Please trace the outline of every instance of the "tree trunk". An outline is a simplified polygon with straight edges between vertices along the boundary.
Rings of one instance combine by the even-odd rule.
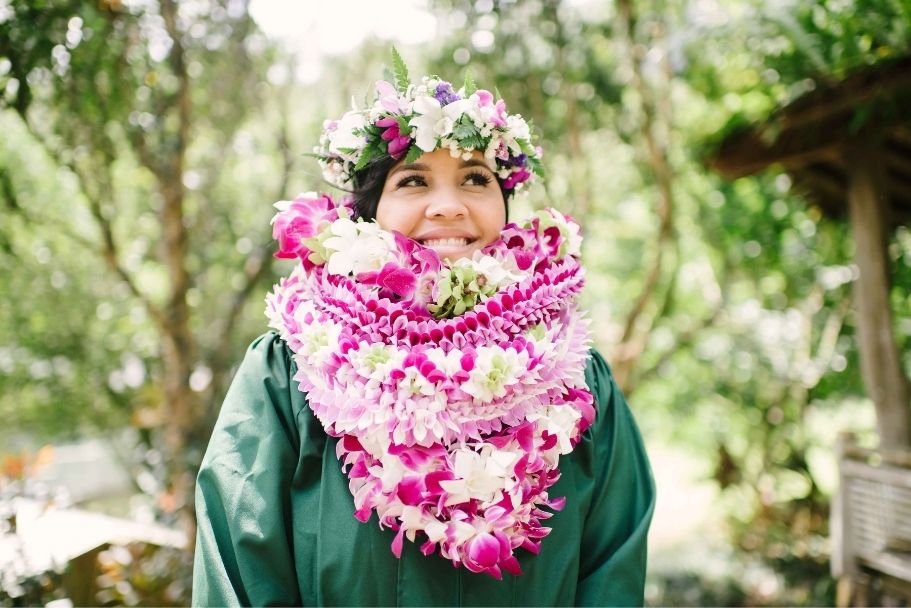
[[[165,395],[169,417],[165,429],[165,443],[171,467],[169,485],[173,506],[188,537],[188,546],[192,547],[195,537],[194,483],[193,472],[195,468],[187,452],[191,437],[196,435],[199,418],[198,397],[191,389],[189,381],[198,351],[197,341],[190,328],[190,313],[187,295],[190,285],[190,276],[187,269],[188,239],[184,209],[185,190],[183,182],[191,119],[191,97],[181,32],[178,26],[177,6],[174,0],[160,0],[160,10],[172,42],[169,61],[178,83],[174,109],[176,113],[176,132],[168,134],[173,143],[171,153],[161,161],[161,170],[156,174],[163,200],[162,225],[164,238],[163,261],[168,273],[170,293],[165,310],[167,325],[162,341]]]
[[[860,275],[854,286],[854,298],[858,318],[861,370],[868,394],[875,404],[881,447],[888,450],[907,446],[911,437],[911,387],[902,369],[900,354],[894,339],[890,295],[891,276],[887,251],[889,228],[889,211],[884,166],[879,156],[880,149],[877,142],[866,138],[854,142],[844,150],[849,173],[848,198],[851,225],[856,247],[855,258]]]
[[[671,297],[679,256],[677,252],[677,236],[674,227],[674,174],[668,158],[669,142],[659,137],[659,122],[670,128],[671,115],[662,115],[662,110],[669,113],[670,105],[661,103],[655,98],[662,93],[653,89],[642,74],[642,62],[648,49],[636,40],[637,18],[634,3],[629,0],[620,0],[617,4],[617,33],[624,41],[629,58],[633,85],[639,96],[642,119],[640,132],[647,151],[649,164],[658,190],[656,212],[659,222],[657,238],[654,245],[654,256],[640,292],[636,298],[624,323],[623,335],[611,354],[611,361],[614,377],[627,395],[633,391],[636,366],[646,347],[651,332]],[[653,40],[666,58],[665,28],[663,24],[653,26]],[[668,94],[673,76],[665,59],[662,71]],[[669,263],[672,267],[669,280],[665,279]],[[657,311],[649,315],[649,309],[655,307]],[[658,291],[666,284],[663,294]]]

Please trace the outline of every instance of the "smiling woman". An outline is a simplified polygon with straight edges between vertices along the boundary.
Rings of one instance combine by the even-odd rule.
[[[442,258],[454,261],[461,258],[471,258],[475,251],[479,251],[499,238],[506,221],[505,197],[497,181],[492,162],[486,161],[481,151],[474,151],[470,158],[453,157],[448,150],[437,150],[422,154],[414,163],[399,162],[389,171],[377,206],[376,221],[384,229],[398,232],[437,252]]]
[[[575,304],[583,283],[580,228],[572,219],[550,208],[521,224],[507,224],[506,202],[540,172],[539,155],[523,117],[506,113],[505,103],[469,81],[458,90],[435,76],[410,83],[404,66],[395,53],[395,84],[379,81],[374,105],[328,122],[316,152],[327,180],[353,194],[336,203],[330,195],[306,194],[282,203],[272,225],[281,256],[299,262],[266,299],[271,332],[254,341],[230,388],[197,479],[198,528],[194,605],[637,605],[643,602],[646,538],[655,499],[651,472],[635,422],[603,359],[590,346],[588,323]]]

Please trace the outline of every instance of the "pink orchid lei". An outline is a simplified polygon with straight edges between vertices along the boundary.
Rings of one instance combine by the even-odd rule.
[[[347,473],[358,520],[365,523],[376,510],[380,525],[397,531],[391,549],[398,558],[406,535],[413,543],[421,533],[421,551],[428,556],[437,550],[454,564],[501,579],[503,571],[522,574],[514,551],[521,547],[534,553],[551,530],[541,524],[566,502],[547,493],[559,477],[558,458],[571,452],[596,415],[584,377],[590,342],[587,322],[577,310],[576,297],[583,285],[583,272],[578,260],[581,241],[578,224],[554,210],[541,211],[525,225],[507,224],[500,239],[469,259],[443,263],[435,252],[402,235],[385,231],[373,222],[354,221],[347,200],[337,206],[328,195],[307,194],[281,204],[272,226],[280,247],[275,256],[301,260],[266,298],[268,318],[292,351],[298,370],[294,378],[328,435],[339,438],[335,452]]]

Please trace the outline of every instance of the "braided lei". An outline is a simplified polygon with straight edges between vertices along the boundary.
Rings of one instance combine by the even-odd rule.
[[[565,498],[549,496],[548,489],[559,479],[559,456],[570,453],[594,418],[593,398],[583,379],[590,343],[588,323],[577,310],[576,297],[582,287],[579,225],[559,212],[544,209],[523,225],[507,224],[500,239],[468,259],[442,262],[436,252],[398,233],[386,232],[373,222],[354,221],[348,200],[337,205],[328,195],[307,194],[280,204],[272,226],[280,247],[275,257],[300,260],[266,298],[266,315],[293,352],[298,371],[294,377],[327,434],[339,438],[335,452],[348,476],[357,520],[367,522],[375,510],[380,526],[396,530],[391,551],[400,558],[405,536],[427,556],[438,551],[455,565],[501,578],[503,571],[522,574],[515,552],[520,547],[537,554],[541,541],[551,531],[541,523],[564,506]]]

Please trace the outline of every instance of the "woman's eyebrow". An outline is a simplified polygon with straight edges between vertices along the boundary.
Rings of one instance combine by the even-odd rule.
[[[428,165],[421,163],[411,163],[409,164],[401,165],[395,168],[390,171],[389,175],[392,175],[398,172],[411,170],[418,171],[429,171],[430,169]]]
[[[470,158],[470,159],[462,161],[460,165],[460,169],[463,169],[471,167],[482,167],[490,171],[494,171],[493,170],[488,163],[482,160],[475,158]]]

